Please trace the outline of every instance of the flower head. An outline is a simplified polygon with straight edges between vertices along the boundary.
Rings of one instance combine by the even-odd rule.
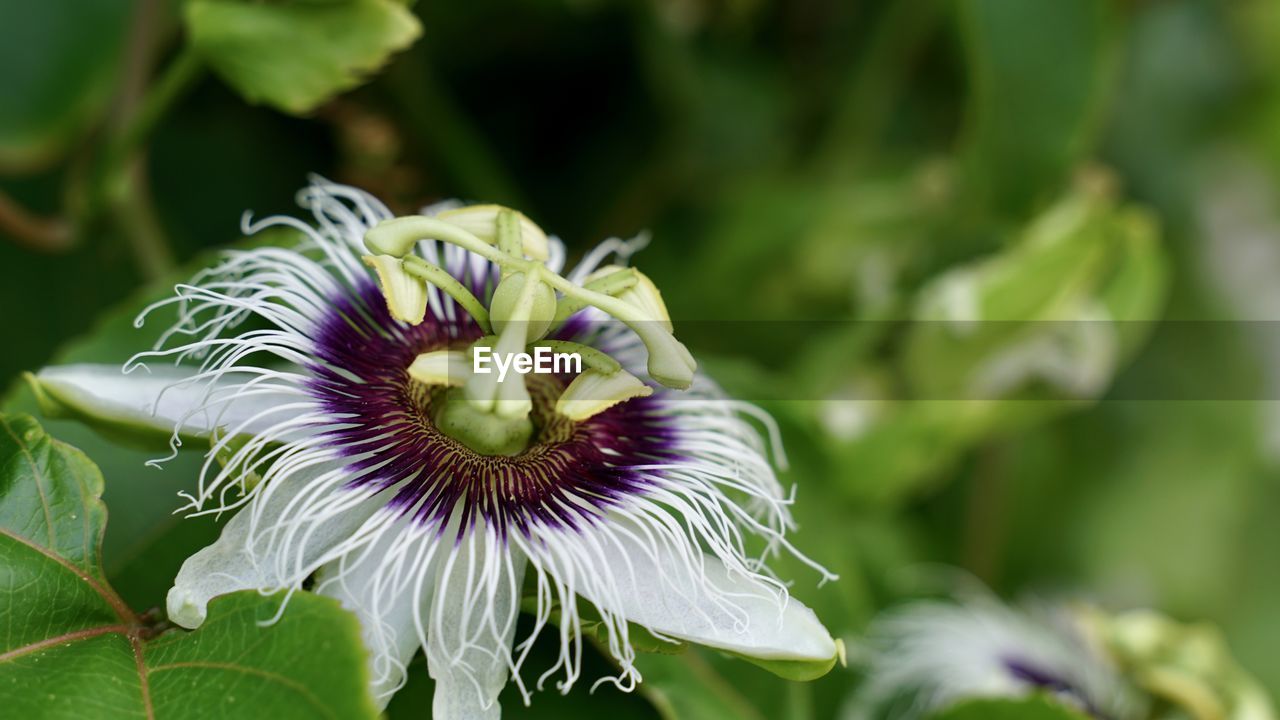
[[[522,215],[496,206],[474,206],[428,216],[395,218],[376,200],[353,188],[317,181],[298,195],[315,224],[280,216],[245,225],[246,233],[281,225],[302,235],[295,246],[233,251],[159,305],[176,305],[180,318],[156,347],[119,370],[94,366],[53,367],[41,372],[38,385],[48,403],[93,419],[172,432],[173,447],[192,437],[209,438],[212,447],[196,489],[187,495],[192,513],[233,513],[218,541],[186,560],[168,597],[169,617],[187,628],[201,624],[210,597],[240,589],[297,591],[309,582],[359,615],[372,657],[373,691],[383,703],[404,681],[408,660],[422,647],[436,685],[435,718],[497,717],[497,695],[510,677],[524,694],[557,674],[564,692],[579,678],[584,607],[603,622],[606,649],[620,669],[614,683],[629,689],[639,680],[629,628],[639,626],[661,639],[693,642],[752,657],[831,667],[837,646],[810,610],[791,598],[764,563],[771,554],[790,547],[788,503],[750,418],[769,421],[752,408],[725,399],[678,340],[654,285],[625,263],[634,246],[611,239],[562,276],[565,248]],[[543,345],[580,354],[582,371],[498,377],[471,371],[477,347],[495,353],[528,350]],[[545,631],[560,638],[559,660],[530,684],[521,671],[535,637]],[[523,606],[534,616],[530,634],[516,638],[516,617]]]
[[[868,675],[845,715],[851,719],[906,720],[931,716],[963,701],[1045,696],[1086,716],[1103,720],[1149,720],[1179,716],[1197,720],[1276,720],[1275,710],[1261,685],[1233,660],[1218,630],[1202,624],[1186,626],[1148,609],[1111,614],[1089,605],[1039,605],[1026,610],[1007,606],[982,595],[963,604],[938,601],[919,602],[891,612],[874,621],[863,659]]]
[[[941,601],[922,601],[885,614],[873,623],[862,659],[867,667],[867,677],[847,715],[855,719],[911,720],[928,717],[963,700],[1026,697],[1041,693],[1099,720],[1127,720],[1142,717],[1140,699],[1077,618],[1064,608],[1046,606],[1027,611],[1002,605],[996,600],[983,597],[964,604]]]

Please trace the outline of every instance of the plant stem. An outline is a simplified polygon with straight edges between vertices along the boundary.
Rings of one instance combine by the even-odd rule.
[[[981,449],[978,455],[966,508],[962,551],[964,567],[990,586],[995,586],[998,582],[1005,536],[1008,486],[1001,447],[991,444]]]
[[[71,249],[73,237],[68,223],[59,218],[49,218],[38,216],[32,213],[4,192],[0,190],[0,230],[25,247],[45,253],[59,253]]]
[[[890,3],[879,19],[864,53],[853,72],[842,100],[838,105],[815,160],[823,167],[836,168],[862,162],[863,157],[881,136],[898,100],[907,77],[912,72],[914,59],[937,25],[944,7],[944,3],[924,2]]]
[[[146,90],[133,112],[128,115],[108,146],[103,177],[111,215],[124,233],[140,271],[147,280],[156,280],[170,273],[176,265],[173,254],[152,202],[145,169],[144,154],[145,145],[159,121],[202,74],[203,64],[193,50],[187,46],[174,58],[159,79]]]
[[[202,74],[205,65],[191,47],[184,47],[170,63],[162,75],[146,92],[136,110],[113,139],[108,152],[108,162],[111,167],[123,167],[132,155],[138,152],[155,127],[157,123]]]

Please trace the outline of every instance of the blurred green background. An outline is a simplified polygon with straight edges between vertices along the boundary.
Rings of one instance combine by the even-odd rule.
[[[1280,7],[1268,0],[962,0],[947,3],[822,0],[484,0],[412,3],[422,34],[413,44],[379,24],[392,0],[260,3],[268,12],[297,13],[314,36],[286,61],[236,23],[237,0],[47,0],[0,3],[0,383],[13,385],[6,407],[31,409],[19,373],[64,359],[122,360],[146,342],[128,323],[144,297],[164,292],[205,251],[238,239],[241,212],[287,212],[309,172],[364,187],[403,213],[446,197],[514,205],[568,243],[571,260],[603,238],[652,231],[653,243],[636,260],[663,290],[676,323],[698,321],[682,334],[723,384],[765,405],[781,422],[799,495],[797,544],[843,577],[823,589],[803,566],[779,568],[836,633],[853,640],[877,610],[931,589],[918,570],[938,564],[962,568],[1009,598],[1029,593],[1083,596],[1112,607],[1149,606],[1221,626],[1241,662],[1280,695],[1280,523],[1279,348],[1267,323],[1280,317]],[[840,669],[813,685],[786,684],[753,667],[697,651],[682,659],[651,657],[648,697],[541,693],[528,711],[507,697],[508,717],[667,716],[837,717],[858,673]],[[196,458],[184,457],[161,472],[141,466],[148,453],[119,449],[71,423],[48,422],[52,433],[84,448],[107,474],[107,571],[135,607],[159,606],[178,564],[215,529],[168,515]],[[397,696],[391,715],[427,701],[421,682]],[[313,8],[351,5],[369,14],[318,16]],[[991,321],[963,334],[933,320]],[[283,62],[281,79],[262,69]]]

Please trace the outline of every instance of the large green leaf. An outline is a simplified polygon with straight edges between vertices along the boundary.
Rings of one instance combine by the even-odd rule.
[[[0,696],[8,716],[49,718],[198,717],[355,718],[376,716],[367,688],[366,654],[360,639],[358,621],[331,600],[303,593],[295,595],[281,614],[281,598],[241,592],[214,600],[207,623],[198,631],[168,630],[131,610],[108,584],[100,564],[99,548],[106,521],[102,475],[82,452],[50,438],[31,417],[0,417],[0,629]]]
[[[0,4],[0,87],[4,87],[4,101],[0,103],[0,168],[25,168],[51,161],[79,136],[104,108],[120,65],[126,26],[134,4],[125,0],[42,0],[38,2],[11,2]]]
[[[194,0],[185,7],[185,17],[192,45],[214,70],[249,101],[266,103],[289,113],[304,114],[338,93],[359,85],[369,73],[381,66],[391,54],[408,46],[421,34],[420,24],[403,3],[392,0],[298,0],[269,3],[248,2],[244,0]]]

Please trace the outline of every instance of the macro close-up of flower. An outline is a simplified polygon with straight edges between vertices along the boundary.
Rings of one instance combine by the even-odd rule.
[[[499,717],[497,695],[510,675],[528,698],[520,672],[527,649],[544,628],[560,637],[558,662],[537,680],[562,672],[556,686],[567,692],[580,677],[582,613],[597,619],[619,674],[607,680],[631,688],[638,680],[629,624],[667,642],[693,642],[763,660],[832,666],[837,646],[817,618],[768,572],[767,554],[788,551],[789,498],[773,474],[765,441],[735,403],[694,370],[691,358],[670,332],[657,289],[635,270],[611,266],[594,282],[585,282],[613,255],[625,261],[634,247],[617,240],[602,245],[563,277],[564,247],[512,211],[490,206],[455,208],[436,217],[394,218],[379,201],[357,190],[319,180],[299,195],[316,226],[285,217],[247,223],[246,231],[276,226],[298,229],[306,239],[297,246],[236,251],[177,290],[180,322],[165,333],[168,347],[140,354],[123,369],[84,365],[47,368],[35,380],[54,410],[101,422],[164,430],[172,423],[175,448],[186,438],[213,440],[198,490],[189,496],[191,512],[234,512],[217,542],[186,560],[168,597],[168,615],[182,627],[199,628],[211,597],[236,590],[298,590],[314,575],[314,592],[336,598],[359,616],[371,654],[374,697],[383,705],[404,682],[408,660],[422,647],[435,685],[434,718]],[[463,349],[482,343],[519,349],[543,339],[599,357],[577,377],[517,375],[500,382],[469,372]],[[514,637],[525,586],[531,588],[535,624],[529,638]],[[654,390],[630,372],[644,373],[645,356],[666,383],[685,390]],[[636,331],[593,316],[619,304]],[[369,255],[364,246],[395,245],[401,257]],[[200,364],[149,367],[168,357]]]
[[[0,718],[70,720],[1280,720],[1280,525],[1280,4],[1272,0],[958,0],[942,3],[851,0],[47,0],[0,3],[0,649]]]

